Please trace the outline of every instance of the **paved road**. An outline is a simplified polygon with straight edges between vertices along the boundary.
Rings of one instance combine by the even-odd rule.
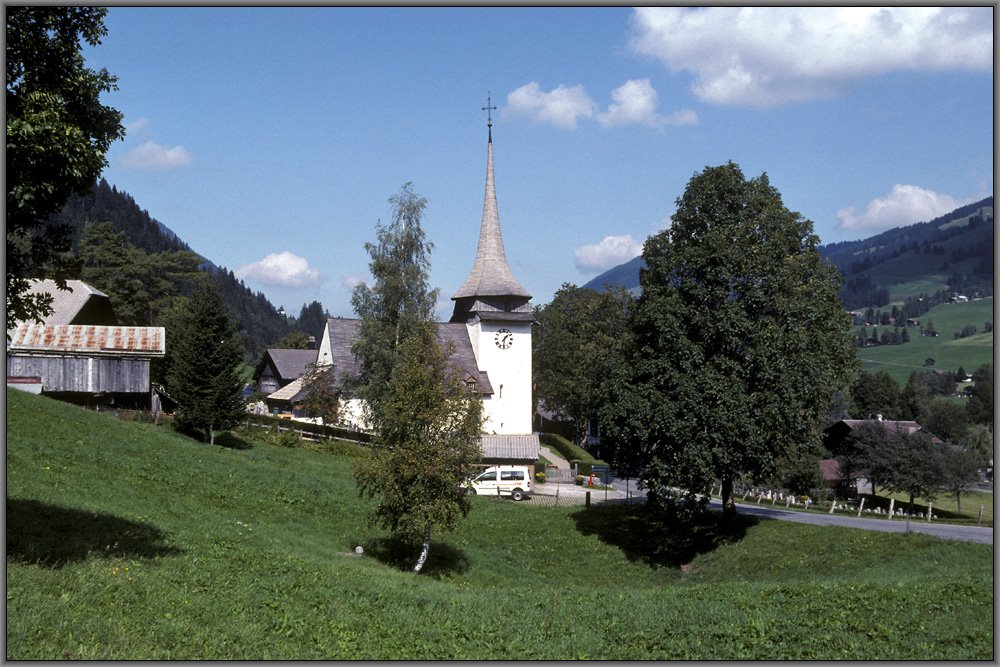
[[[904,518],[859,518],[855,516],[822,514],[814,512],[794,511],[756,505],[737,503],[738,513],[816,525],[829,525],[856,528],[886,532],[917,532],[948,539],[993,544],[993,528],[989,528],[941,523],[929,523],[924,520],[911,519],[908,523]],[[634,480],[629,485],[635,499],[643,499],[645,494],[634,487]],[[721,500],[714,499],[709,502],[712,508],[721,510]],[[625,490],[624,480],[615,480],[613,484],[616,489]]]
[[[917,532],[953,540],[969,541],[993,545],[993,529],[981,527],[940,523],[929,523],[924,520],[897,518],[890,520],[886,518],[860,518],[853,516],[823,514],[812,512],[799,512],[746,504],[737,503],[737,511],[744,514],[817,525],[827,525],[858,528],[886,532]],[[721,501],[714,499],[709,503],[713,508],[721,510]]]

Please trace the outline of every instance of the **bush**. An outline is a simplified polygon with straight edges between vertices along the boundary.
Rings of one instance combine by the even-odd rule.
[[[535,478],[538,483],[544,483],[546,479],[546,475],[543,471],[539,471],[535,473]]]
[[[344,440],[336,439],[331,440],[311,441],[303,440],[301,446],[310,451],[321,452],[356,458],[366,457],[371,453],[370,449],[360,444]]]
[[[582,448],[563,437],[553,433],[542,433],[539,437],[541,444],[554,450],[558,451],[560,455],[568,461],[577,460],[592,462],[596,461],[592,455]]]

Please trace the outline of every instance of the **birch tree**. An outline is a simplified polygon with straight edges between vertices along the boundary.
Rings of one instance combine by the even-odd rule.
[[[453,349],[440,343],[432,316],[438,292],[428,287],[431,247],[420,224],[427,201],[415,193],[409,183],[389,201],[394,210],[391,224],[377,227],[377,242],[365,244],[371,260],[372,285],[358,285],[351,300],[360,319],[358,339],[352,348],[361,368],[348,384],[366,404],[367,417],[376,432],[373,456],[360,462],[354,472],[361,495],[374,500],[373,518],[400,538],[420,547],[413,571],[420,572],[427,561],[433,532],[453,530],[470,509],[469,500],[460,492],[460,483],[470,476],[481,457],[479,442],[483,410],[479,398],[447,364]]]

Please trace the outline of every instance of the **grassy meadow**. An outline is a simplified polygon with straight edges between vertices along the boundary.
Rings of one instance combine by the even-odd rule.
[[[682,526],[643,506],[546,507],[480,498],[458,530],[436,538],[421,576],[405,571],[417,555],[369,523],[368,504],[356,495],[349,456],[269,445],[250,436],[234,437],[213,448],[148,424],[121,421],[37,396],[7,391],[7,517],[6,658],[43,660],[262,659],[506,659],[702,659],[993,659],[993,547],[910,534],[892,534],[741,518],[725,527],[712,514]]]
[[[911,372],[929,370],[924,364],[928,357],[936,360],[933,368],[955,371],[961,366],[970,374],[982,364],[993,363],[993,332],[984,333],[984,323],[993,320],[993,296],[979,300],[954,304],[939,304],[920,317],[923,326],[930,319],[939,333],[939,337],[921,337],[917,328],[910,327],[910,342],[900,345],[891,345],[862,348],[859,353],[864,369],[870,372],[887,371],[901,386],[905,386]],[[977,326],[977,334],[955,340],[954,332],[959,331],[968,323]],[[879,333],[886,327],[878,326]]]

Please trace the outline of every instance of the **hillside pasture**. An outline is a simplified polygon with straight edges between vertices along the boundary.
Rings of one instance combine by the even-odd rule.
[[[727,526],[711,513],[683,525],[640,506],[544,507],[477,497],[458,531],[435,538],[423,575],[407,572],[416,553],[369,523],[370,505],[355,492],[350,457],[272,445],[238,434],[224,440],[229,446],[208,446],[146,423],[124,422],[40,396],[7,391],[6,659],[162,660],[169,659],[252,660],[460,660],[827,659],[993,659],[993,546],[927,537],[741,518]]]
[[[864,369],[870,372],[887,371],[901,386],[905,384],[911,372],[937,369],[955,371],[961,366],[970,374],[981,365],[993,362],[993,332],[983,332],[985,322],[993,320],[993,296],[971,302],[938,305],[920,317],[922,329],[930,319],[940,335],[936,337],[921,337],[918,327],[909,327],[910,342],[900,345],[890,345],[861,348],[859,353]],[[977,326],[977,334],[955,340],[954,332],[959,331],[968,323]],[[927,358],[933,358],[935,362],[933,367],[924,366]],[[879,332],[887,328],[879,326]]]

